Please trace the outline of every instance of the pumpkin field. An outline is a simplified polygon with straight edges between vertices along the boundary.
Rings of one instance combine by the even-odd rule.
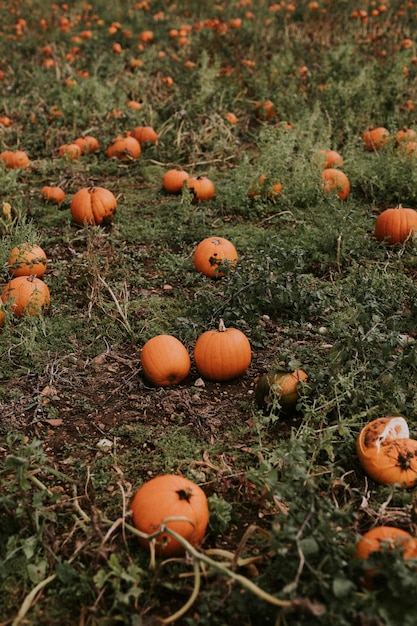
[[[130,0],[98,1],[0,0],[0,626],[316,626],[416,626],[417,610],[417,3],[393,0],[279,0]]]

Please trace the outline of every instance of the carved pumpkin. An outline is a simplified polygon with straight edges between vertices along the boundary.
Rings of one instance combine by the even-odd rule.
[[[43,186],[41,190],[41,195],[46,203],[47,202],[56,204],[60,204],[65,198],[65,193],[63,189],[59,187],[51,186]]]
[[[386,128],[382,127],[376,127],[376,128],[364,131],[362,134],[362,138],[365,144],[366,150],[370,151],[374,151],[378,150],[384,146],[390,139],[390,133]]]
[[[9,169],[25,168],[29,167],[30,163],[29,157],[26,152],[20,150],[14,151],[6,150],[0,153],[0,158],[4,163],[6,168]]]
[[[159,386],[166,386],[178,384],[188,375],[191,365],[190,357],[186,348],[178,339],[170,335],[162,334],[151,338],[144,345],[141,352],[141,363],[144,375],[153,384]]]
[[[400,205],[396,208],[389,208],[383,211],[377,218],[375,224],[375,238],[379,241],[383,241],[389,244],[394,244],[403,243],[412,236],[417,230],[417,211],[410,208],[405,208]]]
[[[359,434],[356,445],[358,457],[365,472],[376,482],[389,485],[398,484],[404,488],[414,487],[417,483],[417,440],[409,438],[409,430],[406,420],[401,416],[379,418],[372,421],[363,427]]]
[[[179,169],[170,169],[164,174],[163,181],[163,186],[165,190],[169,193],[177,194],[181,193],[186,181],[191,177],[185,170]]]
[[[187,179],[187,184],[194,197],[195,200],[200,202],[205,201],[211,199],[215,197],[215,188],[214,184],[208,177],[204,176],[199,176],[195,177],[191,177]]]
[[[325,168],[322,172],[321,176],[322,178],[322,185],[325,192],[327,193],[335,191],[340,199],[345,199],[349,196],[350,192],[350,183],[348,178],[344,172],[335,168]]]
[[[256,401],[259,407],[265,409],[274,408],[274,404],[278,404],[284,411],[290,412],[294,410],[300,395],[299,382],[307,380],[307,375],[303,370],[298,369],[293,372],[289,372],[281,369],[275,369],[261,376],[256,383],[255,394]]]
[[[131,503],[133,525],[138,530],[147,534],[152,534],[158,531],[163,523],[194,546],[198,546],[204,538],[209,520],[209,511],[207,498],[203,490],[197,485],[181,475],[165,474],[154,478],[143,484],[136,493]],[[155,538],[155,550],[157,555],[165,557],[177,556],[184,553],[184,548],[177,540],[165,532]],[[139,537],[139,543],[144,547],[149,549],[149,541]],[[164,521],[174,517],[183,518],[176,520]]]
[[[220,382],[231,380],[240,376],[246,371],[251,362],[251,349],[249,341],[244,333],[238,329],[225,327],[223,320],[220,320],[219,326],[217,330],[208,330],[198,337],[194,349],[194,359],[197,369],[201,376],[209,380]]]
[[[404,560],[417,559],[417,541],[407,531],[391,526],[377,526],[364,533],[356,546],[356,550],[354,554],[354,558],[368,560],[374,554],[386,550],[395,550],[402,556]],[[373,589],[375,577],[378,573],[377,568],[370,568],[365,571],[363,583],[364,588]]]
[[[238,255],[235,246],[227,239],[220,237],[210,237],[201,241],[196,247],[193,258],[195,269],[199,272],[210,278],[215,279],[220,278],[236,268],[238,260]]]
[[[115,158],[121,160],[134,160],[139,158],[141,154],[141,147],[139,141],[132,136],[125,137],[118,137],[109,145],[107,149],[106,154],[109,158]]]
[[[12,249],[9,256],[8,263],[8,268],[13,277],[34,275],[38,277],[42,276],[46,272],[47,264],[47,258],[43,249],[39,246],[28,243],[22,243]]]
[[[24,315],[40,315],[48,309],[50,304],[50,294],[49,289],[45,282],[33,275],[29,276],[21,276],[13,278],[5,287],[2,294],[2,298],[3,303],[7,303],[16,317],[21,317]]]
[[[107,224],[113,220],[117,206],[117,201],[113,193],[105,188],[99,187],[88,187],[80,190],[75,194],[71,202],[70,208],[72,216],[75,222],[81,225],[85,224],[90,225],[96,225]]]

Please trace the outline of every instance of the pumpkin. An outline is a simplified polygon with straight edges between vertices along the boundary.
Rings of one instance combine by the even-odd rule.
[[[197,369],[201,376],[209,380],[219,382],[228,381],[242,375],[247,369],[251,362],[251,347],[249,341],[244,333],[238,329],[234,328],[226,328],[221,318],[218,329],[206,331],[198,337],[194,349],[194,359]]]
[[[86,136],[80,137],[74,140],[74,143],[79,146],[82,154],[91,153],[98,151],[100,147],[97,139],[92,136],[88,135]]]
[[[406,531],[395,527],[382,525],[375,527],[364,533],[357,543],[354,558],[367,560],[374,554],[386,550],[395,550],[400,554],[405,561],[417,558],[417,541]],[[368,568],[365,572],[363,583],[364,587],[370,589],[374,588],[375,577],[378,573],[377,568]]]
[[[366,150],[370,151],[374,151],[378,150],[384,146],[390,139],[390,133],[386,128],[382,127],[376,127],[376,128],[364,131],[362,134],[362,138],[365,144]]]
[[[177,194],[181,193],[186,181],[191,177],[185,170],[179,169],[170,169],[164,174],[163,181],[163,186],[165,190],[169,193]]]
[[[345,173],[338,169],[334,168],[324,168],[321,175],[322,179],[322,185],[325,192],[327,193],[335,191],[340,199],[345,199],[349,196],[350,192],[350,183],[348,178]]]
[[[398,130],[395,135],[395,142],[399,145],[406,143],[405,144],[412,142],[415,142],[417,139],[417,133],[414,129],[408,128],[404,128],[399,130]]]
[[[4,163],[6,168],[9,169],[25,168],[29,167],[30,163],[29,157],[26,152],[20,150],[14,151],[6,150],[0,153],[0,158]]]
[[[204,538],[209,520],[209,511],[207,498],[203,490],[197,485],[185,477],[174,474],[164,474],[151,479],[143,484],[136,493],[131,503],[132,519],[134,527],[138,530],[149,535],[156,533],[163,523],[167,528],[172,530],[182,537],[193,546],[198,546]],[[186,551],[178,540],[166,533],[162,533],[155,538],[155,551],[158,556],[169,557],[181,555]],[[148,539],[138,538],[139,543],[148,550],[150,546]],[[176,520],[171,518],[180,518]]]
[[[81,148],[75,143],[67,143],[69,144],[64,144],[59,147],[59,156],[68,160],[74,160],[78,159],[81,155]]]
[[[375,238],[379,241],[383,241],[389,244],[396,244],[403,243],[415,234],[417,230],[417,211],[411,208],[406,208],[399,205],[398,207],[385,209],[377,218],[375,224]]]
[[[370,422],[362,428],[357,439],[356,447],[359,460],[365,472],[376,482],[389,485],[398,484],[402,487],[407,488],[414,487],[417,483],[417,440],[409,438],[409,430],[406,420],[401,416],[389,417],[378,418]]]
[[[126,137],[117,137],[108,147],[106,151],[106,155],[110,158],[115,158],[121,160],[134,160],[139,158],[141,154],[141,148],[140,144],[136,138],[132,136],[128,136]]]
[[[148,380],[155,385],[160,386],[166,386],[178,384],[189,374],[191,363],[190,357],[186,348],[178,339],[170,335],[162,334],[153,337],[146,342],[143,347],[141,353],[141,362],[143,373]]]
[[[22,276],[27,276],[34,275],[38,277],[42,276],[46,272],[47,262],[47,258],[43,249],[39,246],[28,243],[22,243],[12,249],[9,256],[8,263],[8,268],[13,277]]]
[[[206,238],[199,243],[195,249],[193,258],[195,269],[206,276],[213,279],[221,278],[230,271],[235,269],[238,261],[238,255],[235,246],[228,240],[224,238],[215,236]]]
[[[335,150],[321,149],[316,154],[316,158],[317,162],[322,169],[331,168],[335,168],[342,167],[344,163],[342,156]]]
[[[195,177],[191,177],[187,179],[187,183],[188,187],[192,193],[196,201],[205,201],[211,199],[215,197],[215,188],[214,184],[208,177],[204,176],[199,176]]]
[[[93,186],[81,189],[73,196],[70,206],[70,211],[75,222],[81,225],[85,224],[94,225],[108,224],[113,220],[117,206],[117,200],[111,191],[105,188]]]
[[[49,202],[59,204],[65,199],[65,193],[63,189],[59,187],[51,186],[43,186],[41,190],[41,195],[45,202]]]
[[[263,197],[272,199],[277,198],[280,194],[282,190],[283,186],[281,182],[276,182],[271,185],[266,185],[267,177],[265,174],[262,174],[254,184],[249,187],[248,196],[252,199],[256,197]]]
[[[141,145],[147,142],[156,143],[158,139],[158,135],[152,126],[142,125],[144,126],[138,126],[134,128],[131,134],[134,138],[138,140]]]
[[[307,375],[303,370],[299,369],[291,372],[281,369],[273,369],[260,377],[257,381],[255,389],[255,399],[259,407],[263,409],[273,409],[275,404],[278,404],[281,409],[286,412],[292,412],[295,408],[300,395],[299,382],[307,380]]]
[[[50,302],[50,294],[49,289],[45,282],[34,275],[29,276],[19,276],[12,279],[4,288],[1,298],[4,303],[8,303],[15,316],[20,317],[24,315],[40,315],[49,308]]]

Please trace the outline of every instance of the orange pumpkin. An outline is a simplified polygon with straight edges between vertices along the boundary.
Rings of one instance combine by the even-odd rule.
[[[374,554],[386,550],[397,550],[404,560],[417,559],[417,541],[407,531],[391,526],[377,526],[364,533],[357,543],[354,558],[368,560]],[[364,588],[374,589],[374,579],[378,572],[375,568],[370,568],[365,571],[363,583]]]
[[[144,126],[138,126],[134,128],[131,134],[134,138],[138,140],[141,145],[147,142],[156,143],[158,139],[158,135],[152,126],[142,125]]]
[[[20,150],[14,151],[6,150],[0,153],[0,160],[2,160],[8,170],[9,169],[25,168],[29,167],[30,163],[29,157],[26,152]]]
[[[316,157],[317,162],[323,169],[330,168],[335,168],[342,167],[344,162],[342,156],[335,150],[322,149],[317,152]]]
[[[22,276],[27,276],[34,275],[38,277],[42,276],[46,272],[47,264],[47,258],[43,249],[39,246],[28,243],[22,243],[12,249],[9,256],[8,263],[8,268],[13,277]]]
[[[92,136],[88,135],[86,136],[80,137],[74,140],[74,143],[79,146],[82,154],[92,153],[98,151],[100,147],[98,140]]]
[[[186,348],[178,339],[170,335],[162,334],[153,337],[146,342],[143,347],[141,353],[141,362],[143,373],[148,380],[155,385],[160,386],[166,386],[178,384],[189,374],[191,363],[190,357]]]
[[[194,360],[199,373],[203,377],[217,382],[221,382],[231,380],[240,376],[247,370],[251,362],[251,347],[249,341],[243,332],[235,328],[226,328],[222,319],[217,330],[208,330],[198,337],[194,349]]]
[[[199,243],[196,248],[193,257],[195,269],[199,272],[210,278],[215,279],[223,277],[230,271],[235,269],[238,261],[238,255],[235,246],[228,240],[224,238],[215,236],[206,238]]]
[[[408,128],[405,128],[398,130],[395,135],[395,140],[398,145],[410,143],[411,142],[415,142],[417,138],[417,133],[414,129]]]
[[[187,179],[187,183],[189,188],[193,195],[196,201],[205,201],[211,199],[215,197],[215,188],[214,184],[208,177],[204,176],[199,176],[195,177],[191,177]]]
[[[300,395],[299,382],[306,381],[308,377],[306,373],[300,369],[290,372],[280,369],[275,369],[261,376],[256,383],[255,394],[255,398],[257,403],[260,408],[274,408],[274,403],[278,403],[283,410],[289,412],[294,410]]]
[[[378,241],[384,241],[389,244],[394,244],[403,243],[415,234],[417,230],[417,211],[410,208],[405,208],[400,205],[395,208],[389,208],[383,211],[377,218],[375,224],[375,236]]]
[[[409,438],[409,429],[406,421],[402,416],[378,418],[363,427],[358,436],[356,447],[359,460],[365,472],[376,482],[389,485],[398,484],[402,487],[407,488],[414,487],[417,483],[417,440]]]
[[[107,149],[106,154],[109,158],[116,158],[120,160],[134,160],[139,158],[141,154],[141,147],[139,141],[135,137],[131,136],[125,137],[118,137],[109,145]]]
[[[283,186],[281,182],[276,182],[272,184],[266,185],[267,177],[264,173],[259,178],[254,184],[249,187],[248,196],[253,199],[253,198],[260,197],[274,199],[278,197],[281,194]]]
[[[162,525],[178,534],[193,546],[198,546],[204,538],[209,520],[209,511],[207,498],[203,490],[197,485],[185,477],[174,474],[165,474],[154,478],[144,483],[136,493],[130,505],[133,524],[137,530],[150,535],[158,532]],[[185,550],[178,540],[166,533],[162,533],[155,537],[155,549],[157,556],[170,557],[184,554]],[[148,539],[138,538],[139,543],[148,550],[150,546]]]
[[[75,222],[79,224],[95,225],[108,224],[113,220],[117,206],[117,201],[112,192],[102,187],[88,187],[80,190],[74,195],[70,205],[70,211]]]
[[[322,172],[321,176],[322,178],[322,184],[323,188],[326,193],[337,192],[338,197],[341,199],[345,199],[349,196],[350,192],[350,183],[348,178],[345,173],[338,169],[334,168],[325,168]]]
[[[75,143],[67,143],[69,144],[64,144],[59,147],[59,156],[68,160],[74,160],[78,159],[81,155],[81,148]]]
[[[19,276],[12,279],[4,288],[1,298],[3,302],[9,304],[12,311],[16,317],[21,317],[24,315],[40,315],[48,309],[50,304],[50,294],[49,289],[45,282],[34,275],[29,276]]]
[[[180,169],[170,169],[164,174],[163,181],[163,186],[166,191],[170,193],[176,194],[180,193],[184,187],[185,183],[191,176],[184,170]]]
[[[41,194],[45,202],[49,202],[59,204],[65,199],[65,193],[63,189],[59,187],[51,186],[43,186],[41,190]]]
[[[364,131],[362,134],[362,138],[365,144],[366,150],[370,151],[374,151],[378,150],[388,143],[390,139],[390,133],[386,128],[382,127],[377,127],[372,129]]]

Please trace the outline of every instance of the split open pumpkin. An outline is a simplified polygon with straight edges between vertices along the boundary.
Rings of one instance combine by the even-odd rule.
[[[410,488],[417,485],[417,440],[410,438],[407,422],[402,416],[376,418],[362,428],[357,439],[356,445],[358,457],[363,468],[370,478],[379,483],[391,485],[397,484],[404,488]]]

